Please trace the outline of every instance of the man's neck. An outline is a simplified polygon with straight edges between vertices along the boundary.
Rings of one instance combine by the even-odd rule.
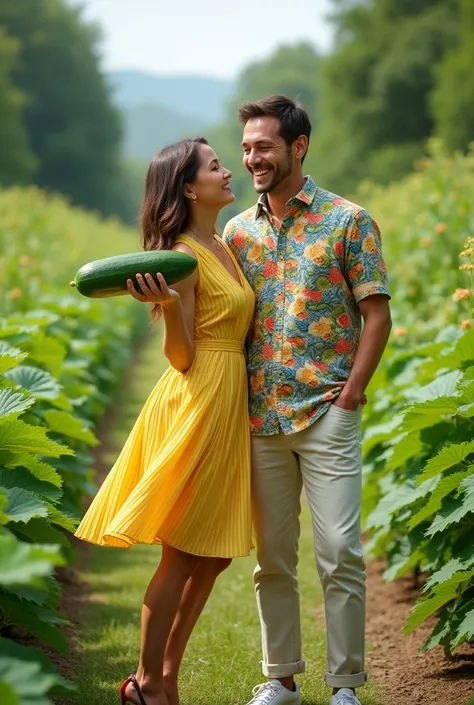
[[[274,192],[267,193],[267,207],[270,213],[280,220],[284,217],[285,214],[286,204],[290,199],[295,197],[303,188],[305,184],[305,177],[302,175],[286,184],[282,184],[282,188]]]

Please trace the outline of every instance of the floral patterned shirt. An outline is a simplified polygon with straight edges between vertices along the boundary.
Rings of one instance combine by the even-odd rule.
[[[299,194],[287,202],[285,215],[279,232],[272,223],[263,194],[255,206],[232,219],[226,226],[223,237],[232,250],[256,295],[256,307],[253,327],[249,333],[247,348],[251,429],[255,435],[289,434],[305,429],[325,412],[341,390],[333,384],[348,380],[360,337],[361,319],[358,302],[374,294],[390,295],[381,250],[380,232],[377,225],[362,208],[319,187],[307,176],[305,185]]]

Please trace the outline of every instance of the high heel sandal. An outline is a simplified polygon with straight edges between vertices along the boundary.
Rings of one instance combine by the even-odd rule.
[[[126,689],[129,683],[133,685],[140,701],[140,705],[147,705],[137,681],[136,676],[133,674],[123,682],[120,688],[121,704],[125,705],[130,702],[127,698],[125,694]]]

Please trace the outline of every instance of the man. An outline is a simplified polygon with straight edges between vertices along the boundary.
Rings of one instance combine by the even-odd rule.
[[[243,126],[243,161],[260,196],[256,205],[228,222],[224,234],[256,294],[256,313],[248,345],[255,518],[258,564],[253,575],[262,631],[263,673],[270,680],[254,689],[254,696],[248,705],[298,705],[302,700],[293,676],[306,668],[302,655],[297,575],[300,497],[304,485],[311,512],[317,565],[324,593],[327,631],[327,684],[334,689],[329,705],[361,705],[354,692],[367,681],[364,669],[365,571],[360,540],[361,474],[360,423],[364,391],[381,358],[390,330],[389,293],[377,225],[362,208],[318,187],[310,177],[303,177],[302,164],[308,148],[311,126],[305,109],[283,96],[271,96],[257,102],[245,103],[238,113]]]

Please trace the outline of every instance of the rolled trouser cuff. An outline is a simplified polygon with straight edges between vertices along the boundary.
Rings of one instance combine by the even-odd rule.
[[[264,662],[261,662],[263,674],[270,679],[276,678],[276,679],[289,677],[299,673],[305,673],[305,660],[300,660],[295,662],[284,664],[268,664]]]
[[[326,672],[325,679],[326,684],[334,688],[358,688],[364,686],[368,677],[366,670],[355,674],[337,675]]]
[[[262,660],[262,674],[268,678],[288,678],[289,676],[293,676],[297,673],[304,673],[306,669],[306,661],[295,661],[292,663],[266,663]]]

